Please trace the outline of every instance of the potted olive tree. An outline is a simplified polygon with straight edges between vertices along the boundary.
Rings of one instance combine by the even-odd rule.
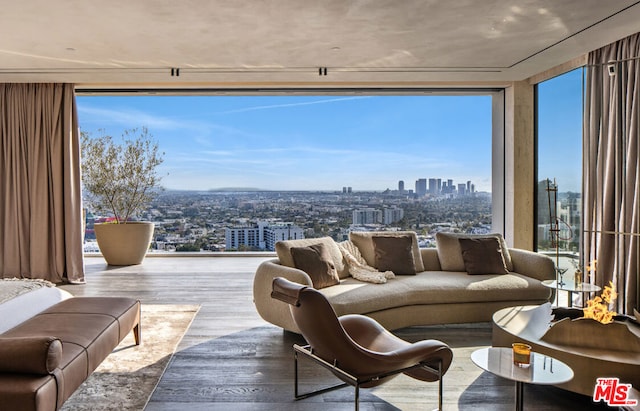
[[[113,216],[113,222],[107,223],[95,224],[94,228],[98,245],[102,254],[109,265],[128,265],[139,264],[143,261],[152,239],[154,227],[153,223],[136,221],[140,212],[145,210],[161,189],[159,184],[161,179],[156,168],[163,162],[163,153],[159,152],[158,143],[154,141],[147,128],[124,130],[119,142],[102,130],[97,138],[86,132],[81,132],[82,156],[82,180],[86,199],[96,211]]]

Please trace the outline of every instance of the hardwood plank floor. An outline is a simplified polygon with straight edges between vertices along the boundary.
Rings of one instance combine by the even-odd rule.
[[[256,267],[268,257],[148,257],[142,265],[127,267],[108,267],[101,257],[88,257],[85,261],[87,284],[61,286],[76,296],[128,296],[140,299],[143,304],[201,304],[201,309],[185,336],[147,406],[146,411],[191,410],[353,410],[353,388],[348,388],[300,401],[293,401],[293,364],[292,343],[304,343],[300,336],[286,332],[263,321],[256,312],[252,302],[252,280]],[[408,328],[395,332],[409,342],[427,338],[441,339],[454,349],[454,361],[444,380],[444,409],[449,410],[512,410],[514,402],[514,383],[482,371],[471,362],[470,355],[474,349],[491,345],[491,328],[489,323]],[[361,410],[412,410],[433,409],[437,407],[437,384],[420,382],[403,375],[378,388],[361,390]],[[552,387],[526,385],[525,390],[525,409],[530,410],[598,410],[609,408],[595,404],[588,398]],[[335,380],[328,372],[301,360],[302,390],[333,384]]]

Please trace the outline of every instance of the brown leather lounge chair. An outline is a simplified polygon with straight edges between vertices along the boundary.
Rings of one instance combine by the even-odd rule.
[[[338,318],[330,304],[322,294],[315,289],[278,277],[273,280],[272,297],[290,304],[293,317],[308,345],[302,347],[294,344],[295,378],[295,399],[301,399],[350,385],[355,387],[355,410],[359,405],[359,388],[370,388],[381,384],[402,373],[417,379],[430,382],[439,381],[438,408],[442,410],[442,378],[450,366],[452,359],[452,351],[447,345],[437,340],[424,340],[413,343],[406,342],[390,333],[374,320],[362,315],[345,315]],[[305,355],[326,368],[345,383],[304,394],[298,394],[298,353]]]

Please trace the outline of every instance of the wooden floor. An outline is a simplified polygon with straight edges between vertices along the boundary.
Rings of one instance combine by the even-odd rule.
[[[263,321],[255,311],[252,301],[252,280],[255,269],[265,257],[148,257],[142,265],[129,267],[108,267],[101,257],[88,257],[85,262],[87,285],[66,285],[61,287],[78,296],[130,296],[150,304],[200,304],[201,308],[147,406],[148,411],[205,410],[353,410],[353,388],[347,388],[297,402],[293,400],[293,370],[292,343],[303,343],[299,336],[282,330]],[[482,371],[471,362],[470,355],[474,349],[491,345],[491,326],[487,323],[452,326],[414,327],[397,331],[398,336],[410,341],[429,338],[441,339],[453,348],[454,360],[444,380],[444,410],[512,410],[514,402],[514,383]],[[361,392],[361,410],[423,410],[437,408],[437,384],[420,382],[402,375],[382,386]],[[596,410],[609,408],[594,405],[590,398],[574,394],[552,387],[526,385],[524,401],[526,410]],[[308,363],[301,363],[301,378],[322,385],[336,382],[329,373]],[[318,387],[305,384],[302,389]]]

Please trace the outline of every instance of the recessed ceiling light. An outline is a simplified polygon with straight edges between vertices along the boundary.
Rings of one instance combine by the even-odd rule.
[[[337,46],[334,46],[333,48],[332,46],[330,50],[334,51],[338,51],[342,49],[341,48]]]

